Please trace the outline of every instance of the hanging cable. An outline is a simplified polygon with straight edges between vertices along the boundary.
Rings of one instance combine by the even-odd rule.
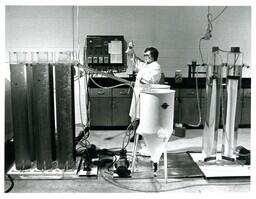
[[[207,13],[207,23],[208,21],[206,32],[202,38],[200,38],[199,43],[199,47],[200,55],[202,62],[203,65],[204,63],[203,56],[201,50],[201,41],[204,40],[210,40],[210,39],[212,36],[213,27],[212,22],[214,21],[222,15],[227,8],[227,6],[225,6],[223,10],[215,17],[213,19],[213,16],[211,12],[210,11],[210,6],[208,6]]]
[[[79,104],[80,118],[82,125],[83,129],[85,126],[83,120],[82,112],[81,103],[81,92],[80,77],[80,67],[78,64],[78,85],[79,89],[78,87],[79,97]]]
[[[195,77],[196,85],[196,95],[197,101],[198,115],[199,115],[198,119],[198,123],[196,124],[188,124],[189,126],[194,127],[199,127],[201,124],[202,117],[201,116],[200,100],[199,97],[198,82],[198,70],[196,66],[196,79]]]
[[[84,81],[84,85],[86,96],[85,94],[86,109],[87,117],[86,126],[90,127],[90,114],[89,116],[90,108],[89,110],[90,106],[90,99],[89,88],[88,83],[89,85],[89,76],[88,78],[89,74],[88,76],[85,70],[84,73],[85,71]]]
[[[202,63],[203,66],[205,64],[204,61],[201,48],[201,42],[203,39],[204,38],[200,38],[199,43],[199,48],[200,56]]]
[[[113,86],[107,87],[102,86],[100,85],[96,82],[95,81],[92,77],[90,77],[91,81],[97,86],[100,88],[105,89],[110,89],[119,87],[127,85],[126,83],[118,84]]]
[[[212,22],[215,21],[218,17],[222,15],[223,13],[227,8],[227,6],[225,6],[223,10],[214,18],[210,21]]]
[[[212,22],[216,20],[227,8],[227,6],[214,18],[210,11],[210,6],[208,6],[207,9],[207,20],[208,24],[207,25],[207,29],[205,34],[201,39],[200,37],[199,44],[199,49],[200,57],[202,62],[202,66],[204,66],[207,64],[204,61],[203,55],[202,53],[201,44],[202,40],[210,40],[210,39],[212,36],[213,27]],[[196,89],[197,103],[199,116],[199,120],[197,124],[189,124],[189,126],[196,127],[200,126],[201,122],[201,113],[200,102],[198,88],[198,70],[196,67]],[[208,60],[207,61],[208,63]]]
[[[3,192],[7,193],[9,192],[13,189],[14,185],[14,182],[11,176],[9,175],[7,175],[7,176],[11,183],[10,187],[6,190]]]

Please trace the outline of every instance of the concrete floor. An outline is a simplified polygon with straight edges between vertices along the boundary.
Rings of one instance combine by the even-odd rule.
[[[14,181],[14,187],[11,192],[14,193],[87,193],[135,193],[147,192],[178,193],[206,193],[210,192],[217,193],[235,193],[233,192],[249,193],[250,189],[250,178],[227,178],[207,180],[203,178],[169,178],[166,184],[163,179],[156,178],[142,179],[133,179],[105,180],[100,174],[97,178],[81,178],[70,180],[22,180],[18,179]],[[193,130],[187,130],[185,138],[181,138],[174,136],[172,136],[168,144],[168,151],[172,152],[195,151],[201,151],[202,139],[202,129],[195,129]],[[91,131],[89,139],[90,143],[95,145],[100,148],[112,148],[121,147],[124,133],[126,131]],[[238,144],[250,149],[250,129],[239,129]],[[127,151],[132,151],[133,144],[130,143],[127,147]],[[7,180],[5,180],[5,187],[8,187],[11,183]],[[220,149],[220,142],[218,145],[218,149]],[[223,135],[220,131],[219,136]],[[111,137],[113,139],[105,139]]]

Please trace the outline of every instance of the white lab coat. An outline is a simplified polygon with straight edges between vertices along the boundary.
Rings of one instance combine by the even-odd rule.
[[[140,105],[139,98],[140,93],[143,89],[143,88],[147,87],[148,84],[141,84],[140,81],[142,78],[151,84],[155,84],[159,83],[161,77],[161,73],[160,66],[156,61],[153,62],[148,64],[139,60],[140,59],[132,59],[133,63],[135,67],[135,71],[138,72],[136,78],[132,100],[130,108],[129,116],[131,117],[131,121],[134,121],[134,119],[139,119],[140,117],[140,108],[139,103]]]

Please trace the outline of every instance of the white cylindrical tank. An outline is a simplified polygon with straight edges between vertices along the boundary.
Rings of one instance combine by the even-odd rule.
[[[170,85],[160,84],[149,84],[149,89],[170,89]]]
[[[143,137],[151,155],[152,162],[158,162],[161,156],[165,149],[165,144],[168,140],[172,133],[173,129],[174,104],[175,91],[167,89],[150,89],[140,92],[140,124],[137,130],[137,133],[143,135]]]

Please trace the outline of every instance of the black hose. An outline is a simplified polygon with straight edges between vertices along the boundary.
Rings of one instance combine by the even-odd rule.
[[[5,189],[5,193],[6,193],[10,192],[13,188],[14,186],[14,182],[11,176],[9,175],[6,176],[9,178],[9,179],[11,183],[11,185],[6,191]]]

